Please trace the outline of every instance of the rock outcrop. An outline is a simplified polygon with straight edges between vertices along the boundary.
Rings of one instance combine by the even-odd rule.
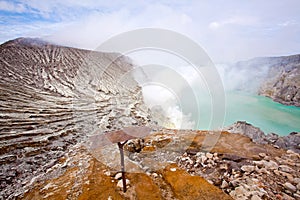
[[[263,131],[256,127],[244,121],[237,121],[237,122],[230,126],[224,129],[232,133],[236,133],[244,135],[252,139],[253,142],[260,144],[270,144],[278,148],[284,148],[282,149],[292,150],[298,153],[300,153],[300,133],[294,132],[293,132],[286,136],[278,136],[278,135],[274,133],[270,133],[266,135]]]
[[[273,59],[277,61],[277,63],[270,67],[268,75],[266,79],[259,89],[259,94],[265,96],[272,98],[275,101],[283,104],[290,105],[300,106],[300,55],[296,55],[292,56],[275,58]]]
[[[133,67],[128,58],[115,53],[102,53],[59,46],[35,39],[20,38],[5,43],[0,46],[0,168],[0,196],[5,199],[12,199],[16,195],[23,192],[26,185],[31,184],[33,177],[38,177],[52,167],[59,163],[59,160],[69,148],[83,141],[90,135],[103,131],[119,129],[125,126],[135,126],[148,124],[149,114],[142,101],[141,89],[133,78],[128,73]]]

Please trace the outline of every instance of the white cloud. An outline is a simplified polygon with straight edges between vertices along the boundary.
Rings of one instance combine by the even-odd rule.
[[[59,0],[25,0],[17,2],[0,1],[0,9],[10,12],[25,13],[18,22],[10,16],[0,15],[1,21],[6,22],[1,24],[0,38],[2,42],[8,39],[21,36],[31,36],[35,37],[48,35],[51,40],[61,44],[83,48],[93,49],[100,43],[112,36],[129,30],[147,27],[164,28],[176,31],[187,36],[196,41],[207,51],[214,61],[232,61],[251,58],[257,56],[265,56],[295,53],[299,52],[300,46],[299,35],[300,27],[297,23],[300,19],[299,10],[300,2],[295,0],[275,0],[271,3],[256,0],[245,2],[230,0],[222,4],[218,0],[206,1],[190,1],[186,2],[166,0],[162,1],[123,1],[113,0],[107,1],[89,0],[83,1],[67,0],[63,1]]]
[[[51,40],[66,45],[90,49],[94,49],[104,41],[117,34],[127,31],[139,28],[153,27],[158,28],[164,28],[180,32],[184,34],[191,35],[193,32],[193,20],[189,15],[182,11],[173,9],[167,6],[159,4],[155,4],[149,5],[138,11],[133,11],[127,8],[123,8],[119,10],[107,13],[95,12],[90,13],[89,15],[79,20],[68,24],[64,28],[59,30],[54,34],[47,38]]]
[[[5,1],[0,1],[0,10],[5,11],[15,12],[20,13],[25,11],[26,9],[24,5],[19,3],[17,4],[11,2]]]
[[[286,21],[285,21],[281,23],[278,24],[278,26],[283,27],[297,25],[297,22],[294,20],[288,20]]]
[[[209,28],[214,29],[216,29],[220,27],[221,26],[220,23],[216,22],[212,22],[209,24]]]
[[[257,24],[258,22],[258,20],[254,17],[234,16],[236,17],[230,17],[232,18],[225,19],[218,21],[214,21],[209,24],[209,28],[213,29],[217,29],[224,26],[229,25],[249,26],[252,26]]]

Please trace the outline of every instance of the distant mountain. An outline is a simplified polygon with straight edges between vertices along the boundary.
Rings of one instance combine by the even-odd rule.
[[[241,61],[229,66],[224,67],[223,72],[224,73],[223,78],[225,83],[225,87],[230,90],[239,90],[254,93],[272,98],[275,101],[283,104],[290,105],[300,106],[300,54],[296,55],[277,57],[264,57],[256,58],[245,61]]]
[[[61,156],[72,146],[84,140],[85,136],[128,126],[145,125],[149,120],[148,112],[143,103],[141,89],[135,81],[128,73],[133,66],[128,58],[116,53],[106,53],[83,50],[55,45],[38,39],[19,38],[0,45],[0,164],[0,196],[6,198],[14,193],[22,192],[26,184],[30,182],[33,177],[43,173],[50,167],[56,164]]]

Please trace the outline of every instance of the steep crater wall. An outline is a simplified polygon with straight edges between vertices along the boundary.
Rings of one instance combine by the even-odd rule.
[[[245,91],[253,90],[260,95],[269,97],[275,101],[283,104],[288,105],[300,106],[300,54],[296,55],[277,57],[269,57],[255,58],[247,61],[243,61],[236,63],[233,67],[232,71],[238,74],[236,76],[242,75],[241,76],[242,81],[239,82],[237,89]]]
[[[148,124],[149,120],[148,110],[143,104],[141,89],[129,73],[133,66],[128,58],[115,53],[103,53],[58,46],[34,39],[19,38],[5,43],[0,46],[0,161],[0,196],[7,197],[30,182],[33,177],[46,171],[49,167],[53,166],[69,147],[75,145],[96,132],[119,129],[125,126],[136,126]]]

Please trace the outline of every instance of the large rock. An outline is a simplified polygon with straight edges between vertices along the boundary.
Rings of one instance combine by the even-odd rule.
[[[223,129],[233,133],[238,133],[247,136],[252,139],[255,143],[262,144],[271,144],[275,146],[280,148],[293,150],[294,152],[299,153],[300,153],[300,133],[294,132],[293,132],[286,136],[278,136],[277,134],[273,133],[272,133],[265,135],[263,131],[256,127],[244,121],[237,121],[237,122],[230,126]]]
[[[232,133],[239,133],[249,137],[250,138],[255,142],[261,144],[265,144],[269,142],[266,140],[266,136],[263,131],[256,127],[244,121],[237,121],[237,122],[230,126],[224,129]]]

